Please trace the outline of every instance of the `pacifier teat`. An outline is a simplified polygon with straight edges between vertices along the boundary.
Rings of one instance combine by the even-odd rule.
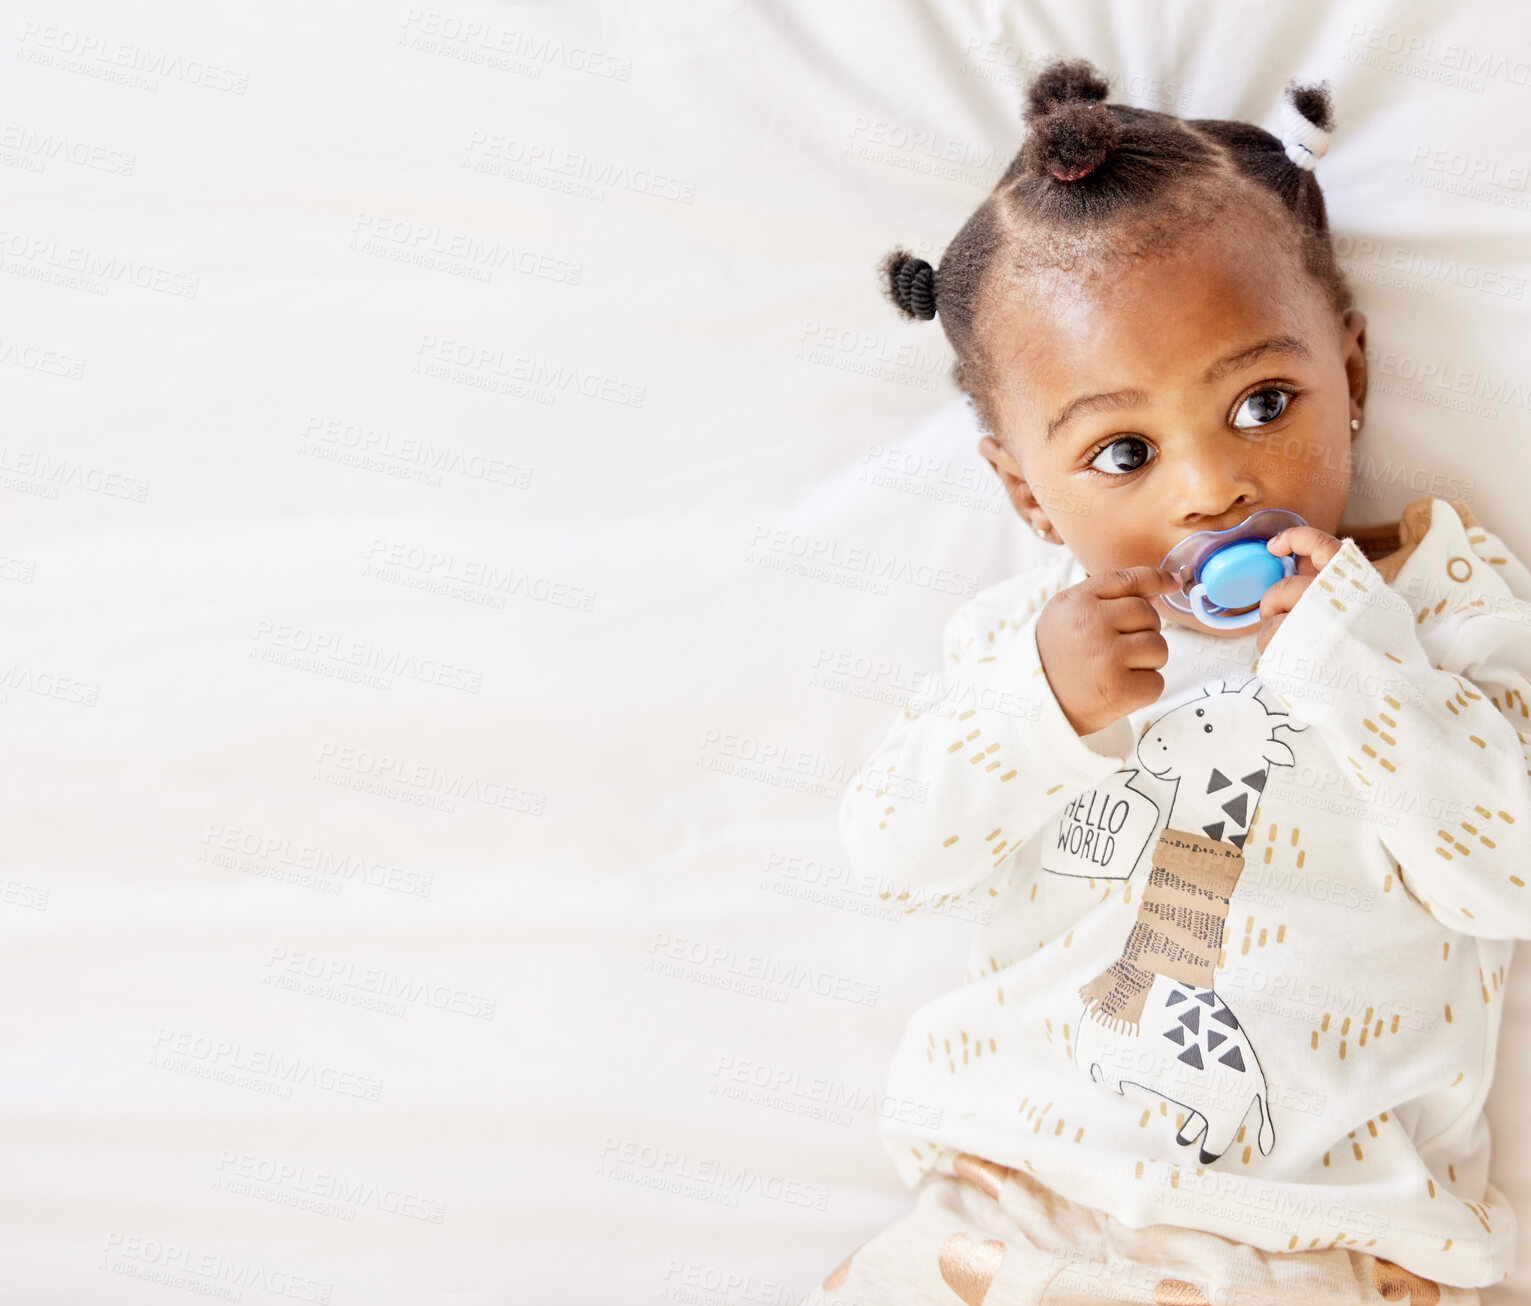
[[[1209,626],[1225,629],[1240,629],[1256,625],[1260,620],[1258,605],[1269,586],[1296,572],[1296,555],[1276,556],[1267,551],[1264,543],[1287,528],[1308,524],[1298,514],[1281,508],[1256,511],[1236,526],[1223,531],[1200,531],[1186,537],[1168,552],[1160,565],[1181,580],[1181,589],[1161,595],[1166,603]]]

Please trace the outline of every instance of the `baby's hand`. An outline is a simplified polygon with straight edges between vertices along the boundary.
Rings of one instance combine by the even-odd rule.
[[[1175,576],[1159,568],[1141,565],[1095,574],[1051,597],[1038,617],[1036,640],[1047,681],[1068,723],[1080,735],[1096,733],[1132,711],[1154,702],[1164,690],[1164,678],[1156,671],[1168,661],[1168,646],[1161,632],[1161,618],[1148,599],[1179,587]]]
[[[1277,557],[1292,553],[1297,559],[1297,573],[1279,581],[1267,590],[1259,606],[1261,620],[1257,636],[1257,650],[1262,653],[1285,618],[1311,584],[1313,579],[1342,547],[1341,541],[1311,526],[1286,528],[1268,541],[1267,549]]]

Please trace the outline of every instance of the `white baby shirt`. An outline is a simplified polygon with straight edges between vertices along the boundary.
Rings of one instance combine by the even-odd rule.
[[[1069,727],[1041,669],[1034,622],[1047,599],[1087,574],[1071,554],[985,590],[954,613],[943,634],[943,668],[903,710],[841,804],[841,832],[855,871],[909,911],[959,909],[979,922],[965,982],[910,1017],[886,1080],[890,1098],[922,1106],[881,1121],[882,1137],[905,1183],[914,1188],[943,1147],[1024,1169],[1057,1193],[1137,1227],[1162,1223],[1198,1228],[1273,1251],[1353,1247],[1441,1283],[1480,1287],[1500,1282],[1514,1266],[1516,1217],[1488,1178],[1491,1137],[1481,1108],[1491,1083],[1513,939],[1531,936],[1531,573],[1459,502],[1427,497],[1405,509],[1404,547],[1372,563],[1351,536],[1311,583],[1257,660],[1254,633],[1226,639],[1166,623],[1165,691],[1156,702],[1085,738]]]

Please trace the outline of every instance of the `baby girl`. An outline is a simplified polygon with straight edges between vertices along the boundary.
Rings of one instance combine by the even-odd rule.
[[[1514,1266],[1516,1218],[1488,1177],[1491,1144],[1485,1117],[1514,939],[1531,936],[1531,574],[1459,499],[1416,498],[1395,522],[1346,530],[1351,448],[1364,419],[1367,325],[1335,260],[1315,167],[1334,125],[1326,86],[1288,86],[1280,138],[1245,121],[1187,120],[1106,101],[1108,85],[1087,61],[1052,64],[1028,88],[1026,141],[996,186],[933,266],[898,250],[885,260],[886,289],[906,316],[939,320],[957,356],[954,374],[986,432],[979,447],[1027,525],[1062,548],[1050,562],[991,587],[957,610],[944,628],[941,670],[901,712],[843,804],[841,829],[853,866],[908,912],[983,907],[964,985],[916,1011],[895,1053],[887,1093],[932,1108],[882,1124],[884,1142],[916,1199],[912,1213],[859,1246],[808,1300],[818,1306],[920,1303],[1473,1303]],[[1280,579],[1222,616],[1183,603],[1189,577],[1165,561],[1191,537],[1245,524]]]

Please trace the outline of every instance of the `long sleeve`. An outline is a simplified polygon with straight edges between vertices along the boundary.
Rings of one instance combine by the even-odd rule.
[[[1406,888],[1435,918],[1460,933],[1498,939],[1531,937],[1531,660],[1531,581],[1524,566],[1482,528],[1468,529],[1446,501],[1436,499],[1429,532],[1390,586],[1350,538],[1320,572],[1270,640],[1256,671],[1306,721],[1329,737]]]
[[[1036,620],[1046,600],[1063,587],[1068,560],[1061,560],[983,592],[952,614],[942,634],[942,670],[925,678],[924,690],[905,706],[842,799],[839,829],[856,874],[875,880],[881,897],[903,904],[906,910],[933,909],[984,889],[996,880],[1021,844],[1076,793],[1120,768],[1135,744],[1127,719],[1082,738],[1069,724],[1045,677],[1035,639]]]

